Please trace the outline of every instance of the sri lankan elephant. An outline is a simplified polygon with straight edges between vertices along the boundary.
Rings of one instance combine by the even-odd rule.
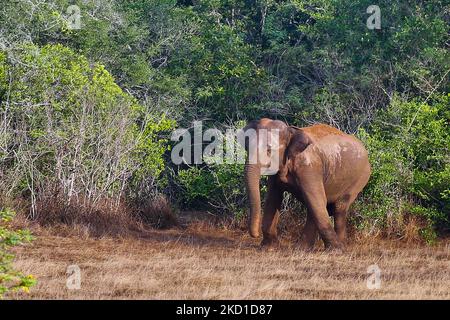
[[[256,143],[246,142],[247,156],[245,171],[246,186],[250,204],[250,217],[249,232],[252,237],[259,237],[261,225],[260,178],[265,169],[274,166],[273,159],[277,159],[275,174],[269,176],[262,223],[263,240],[261,246],[272,246],[278,244],[277,233],[277,225],[284,191],[288,191],[307,206],[307,217],[300,243],[309,250],[313,247],[319,233],[327,249],[342,251],[346,241],[346,221],[349,208],[368,181],[371,171],[366,149],[357,138],[325,124],[318,124],[302,128],[289,126],[281,121],[264,118],[257,121],[251,121],[243,130],[245,137],[252,137],[247,134],[251,131],[255,133]],[[262,139],[261,131],[268,132],[277,132],[277,138],[270,134],[266,135],[267,139]],[[329,216],[334,216],[334,230],[333,228]],[[250,162],[250,154],[255,155]]]

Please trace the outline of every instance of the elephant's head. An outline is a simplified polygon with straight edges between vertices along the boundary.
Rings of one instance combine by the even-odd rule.
[[[249,232],[252,237],[258,237],[260,232],[261,218],[260,181],[261,174],[271,175],[276,174],[285,165],[286,151],[293,134],[293,129],[281,121],[264,118],[257,121],[252,121],[242,130],[245,136],[245,140],[241,140],[245,145],[247,153],[247,158],[245,168],[245,174],[246,184],[250,205],[250,217]]]

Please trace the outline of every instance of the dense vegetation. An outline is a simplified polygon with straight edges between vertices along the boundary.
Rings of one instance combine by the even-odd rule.
[[[0,191],[4,204],[20,199],[32,217],[42,221],[55,220],[66,223],[81,223],[103,212],[140,211],[155,199],[165,196],[179,209],[203,209],[242,216],[245,206],[242,165],[209,165],[178,167],[171,164],[169,134],[175,127],[190,128],[194,120],[204,120],[204,125],[221,129],[240,127],[248,120],[267,116],[300,126],[322,121],[359,136],[369,148],[373,171],[371,181],[354,209],[354,225],[362,230],[402,237],[413,221],[418,227],[418,233],[428,240],[449,229],[450,196],[449,9],[447,1],[381,0],[376,3],[381,8],[381,30],[367,28],[369,0],[201,0],[45,1],[22,0],[3,2],[0,11]],[[82,28],[73,30],[67,8],[74,3],[80,7]],[[285,208],[296,205],[290,201]]]

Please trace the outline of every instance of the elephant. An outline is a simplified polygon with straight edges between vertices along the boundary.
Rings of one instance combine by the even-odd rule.
[[[306,222],[300,240],[301,246],[310,251],[314,246],[319,233],[327,250],[342,252],[345,248],[347,215],[350,206],[368,182],[371,172],[367,151],[361,141],[354,137],[326,124],[317,124],[301,128],[288,125],[282,121],[265,118],[258,120],[250,121],[243,130],[245,137],[249,138],[248,133],[253,129],[256,143],[244,141],[247,153],[245,164],[245,183],[250,205],[249,234],[255,238],[259,237],[261,228],[263,235],[261,246],[272,248],[278,246],[277,228],[284,191],[289,192],[306,206],[307,212]],[[273,166],[272,159],[279,160],[275,163],[276,171],[269,174],[263,217],[261,222],[260,179],[266,168]],[[261,131],[278,133],[277,141],[269,134],[267,140],[262,139]],[[330,216],[334,216],[334,229],[331,223]],[[250,161],[250,154],[257,155]]]

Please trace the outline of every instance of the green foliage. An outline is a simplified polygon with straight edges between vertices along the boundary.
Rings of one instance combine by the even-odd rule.
[[[358,127],[368,125],[368,119],[378,109],[389,104],[389,99],[396,91],[414,96],[426,96],[435,88],[442,92],[449,86],[442,79],[449,68],[448,29],[445,16],[449,6],[445,1],[437,0],[430,1],[384,0],[376,2],[381,10],[381,30],[369,30],[366,25],[368,6],[374,4],[369,0],[301,0],[263,1],[207,0],[199,2],[167,0],[113,1],[77,2],[82,14],[82,29],[68,31],[64,18],[66,9],[71,2],[67,0],[53,0],[34,6],[27,2],[8,2],[0,11],[1,21],[8,21],[3,27],[2,40],[7,46],[30,41],[43,45],[50,43],[61,43],[87,56],[91,61],[102,63],[114,76],[118,83],[146,103],[151,101],[159,111],[170,110],[172,117],[185,126],[193,119],[210,118],[218,123],[245,118],[256,118],[264,116],[280,117],[300,126],[305,120],[326,121],[355,133]],[[34,15],[24,15],[19,13],[31,11]]]
[[[168,143],[168,139],[160,136],[161,132],[169,132],[175,127],[176,123],[174,120],[168,119],[163,115],[158,121],[154,120],[149,120],[147,121],[141,136],[139,138],[136,150],[139,155],[141,168],[138,173],[142,178],[146,175],[153,175],[157,177],[161,174],[165,167],[165,163],[163,157],[165,153],[169,150]]]
[[[267,26],[265,33],[269,42],[274,44],[264,51],[272,57],[283,56],[279,63],[268,65],[268,69],[278,78],[277,83],[284,84],[280,89],[277,85],[277,100],[286,106],[277,109],[284,115],[295,114],[293,121],[301,125],[304,120],[327,122],[351,132],[356,132],[358,127],[367,125],[375,111],[389,104],[389,99],[396,91],[407,94],[411,97],[418,96],[425,97],[435,88],[444,92],[448,82],[442,80],[450,66],[449,52],[445,47],[448,40],[447,27],[444,16],[446,5],[441,1],[432,1],[425,3],[414,1],[379,1],[375,4],[381,8],[381,30],[371,30],[367,28],[366,21],[369,16],[365,11],[373,2],[356,0],[309,0],[304,1],[284,1],[269,11],[267,21],[272,21],[272,15],[275,22]],[[295,33],[286,31],[296,29]]]
[[[14,256],[10,253],[10,249],[15,246],[30,242],[33,238],[28,230],[12,230],[9,224],[15,215],[15,212],[9,209],[0,210],[0,300],[9,291],[23,290],[24,292],[28,292],[29,290],[36,282],[35,278],[31,275],[25,275],[13,269],[12,263]]]
[[[385,111],[381,111],[368,132],[364,130],[360,130],[360,136],[368,147],[373,172],[369,183],[364,192],[364,199],[360,205],[361,214],[367,219],[366,223],[378,223],[378,227],[389,227],[394,232],[401,233],[403,229],[401,223],[406,215],[419,217],[427,223],[421,233],[430,240],[433,226],[442,229],[449,228],[450,197],[450,158],[449,95],[436,97],[432,103],[416,101],[405,102],[396,97]]]
[[[8,101],[2,101],[0,108],[6,119],[2,126],[6,131],[8,140],[4,142],[4,153],[0,163],[0,169],[4,178],[1,184],[2,190],[18,194],[31,195],[32,199],[44,196],[50,189],[57,190],[67,197],[86,192],[92,200],[102,197],[120,197],[122,193],[127,191],[149,177],[158,178],[165,166],[163,155],[168,149],[167,141],[159,136],[173,127],[175,122],[162,116],[157,119],[157,114],[147,114],[146,108],[138,103],[136,99],[121,89],[103,65],[97,64],[91,65],[86,58],[61,45],[48,45],[41,48],[27,44],[14,56],[20,59],[20,63],[6,63],[9,75]]]
[[[187,76],[191,82],[193,97],[199,107],[196,111],[197,117],[211,117],[217,122],[224,122],[227,118],[236,119],[239,115],[244,116],[248,111],[248,105],[258,92],[256,90],[264,78],[262,69],[257,67],[251,54],[251,46],[245,44],[230,26],[211,24],[203,21],[204,29],[201,35],[192,39],[191,45],[179,53],[182,60],[170,64],[169,69],[173,68],[173,72],[188,72]],[[190,70],[185,70],[188,65]]]
[[[232,155],[227,153],[227,148],[231,145],[231,141],[227,141],[226,137],[222,137],[222,150],[224,158],[219,154],[211,154],[204,157],[205,164],[200,166],[193,166],[186,168],[181,168],[176,172],[175,181],[181,192],[178,198],[185,207],[208,210],[232,216],[238,219],[242,218],[246,211],[246,204],[247,198],[244,174],[244,161],[233,161],[235,160],[245,160],[245,150],[235,139],[233,142]],[[234,130],[242,128],[247,124],[242,120],[227,128],[227,130]],[[262,199],[266,191],[264,184],[266,178],[262,177]]]
[[[197,207],[202,207],[208,209],[213,209],[222,213],[234,215],[239,218],[242,217],[245,212],[246,190],[245,192],[244,168],[243,164],[225,164],[212,164],[202,167],[193,167],[179,171],[177,179],[183,191],[182,196],[186,205]]]
[[[421,1],[413,0],[311,0],[253,1],[219,0],[188,1],[164,0],[86,1],[53,0],[40,2],[20,1],[5,1],[0,8],[1,31],[0,36],[0,111],[8,116],[7,125],[0,123],[0,191],[33,198],[55,184],[62,187],[65,194],[139,195],[143,200],[164,186],[171,194],[178,188],[167,180],[167,135],[175,126],[190,127],[192,120],[209,119],[217,128],[241,120],[271,117],[301,126],[314,122],[326,122],[352,134],[359,131],[370,150],[374,173],[361,204],[361,228],[377,225],[402,233],[403,216],[422,217],[430,227],[448,228],[444,218],[449,211],[448,120],[448,102],[450,59],[448,48],[448,2],[440,0]],[[232,213],[243,211],[245,197],[240,166],[222,164],[195,167],[180,171],[179,183],[183,191],[175,195],[183,200],[185,209],[210,205]],[[69,30],[65,10],[73,3],[81,8],[81,30]],[[367,29],[367,6],[377,4],[381,10],[381,30]],[[431,239],[432,232],[424,227],[423,235]]]

